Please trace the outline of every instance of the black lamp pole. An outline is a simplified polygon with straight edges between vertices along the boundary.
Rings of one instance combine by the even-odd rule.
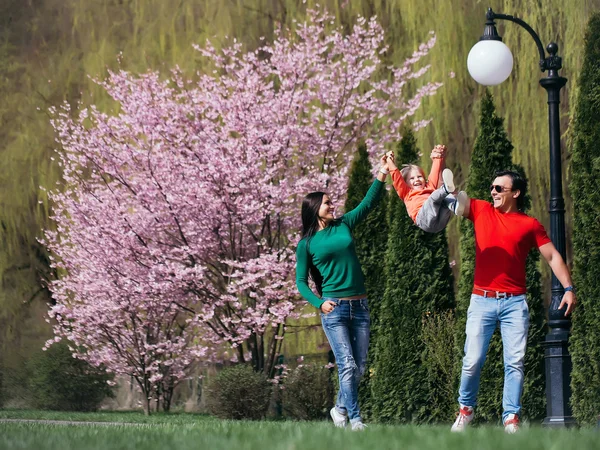
[[[551,193],[549,205],[551,240],[566,262],[566,255],[564,209],[564,199],[562,193],[562,183],[559,102],[560,91],[568,80],[557,73],[562,67],[562,58],[557,55],[558,45],[552,41],[546,48],[550,56],[546,57],[540,38],[526,22],[513,16],[494,13],[491,8],[488,8],[484,33],[480,40],[502,40],[496,30],[494,20],[498,19],[511,21],[525,28],[534,39],[540,55],[539,66],[543,72],[547,72],[547,77],[540,79],[540,84],[548,93],[550,167],[550,181]],[[548,323],[549,331],[544,341],[545,357],[547,416],[543,422],[543,426],[556,427],[568,427],[576,424],[572,414],[570,402],[571,392],[570,384],[572,363],[568,348],[571,323],[570,317],[564,317],[565,309],[558,309],[564,293],[563,287],[552,273],[551,292],[551,299],[548,314]]]

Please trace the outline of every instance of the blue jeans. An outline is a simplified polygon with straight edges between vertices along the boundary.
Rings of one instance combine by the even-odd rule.
[[[475,407],[479,387],[481,370],[485,361],[490,340],[499,322],[503,345],[504,370],[503,409],[503,422],[509,414],[519,414],[521,409],[521,395],[523,390],[524,376],[524,362],[529,324],[529,312],[525,294],[508,298],[487,298],[472,294],[467,314],[466,337],[458,401],[461,405]]]
[[[342,413],[347,414],[351,422],[361,421],[358,400],[358,387],[360,379],[364,373],[366,364],[370,332],[370,318],[366,298],[352,301],[324,297],[323,300],[333,301],[337,306],[328,314],[321,313],[322,325],[334,355],[338,367],[339,383],[339,390],[335,407]]]

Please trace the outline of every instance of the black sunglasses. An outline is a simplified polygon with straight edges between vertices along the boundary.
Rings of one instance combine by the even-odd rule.
[[[496,185],[490,185],[490,191],[494,191],[494,190],[498,193],[500,193],[504,191],[511,191],[511,189],[507,188],[502,187],[504,186]]]

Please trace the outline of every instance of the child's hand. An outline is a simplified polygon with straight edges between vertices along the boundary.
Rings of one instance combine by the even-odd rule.
[[[385,165],[387,170],[390,171],[397,169],[397,167],[395,164],[395,156],[393,151],[389,151],[385,156],[386,157],[386,161]]]

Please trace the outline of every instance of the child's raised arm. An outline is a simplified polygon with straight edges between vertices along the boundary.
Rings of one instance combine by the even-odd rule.
[[[443,184],[441,175],[445,167],[445,158],[447,149],[445,145],[436,145],[432,151],[430,156],[433,162],[431,171],[428,178],[428,182],[430,186],[436,189]]]

